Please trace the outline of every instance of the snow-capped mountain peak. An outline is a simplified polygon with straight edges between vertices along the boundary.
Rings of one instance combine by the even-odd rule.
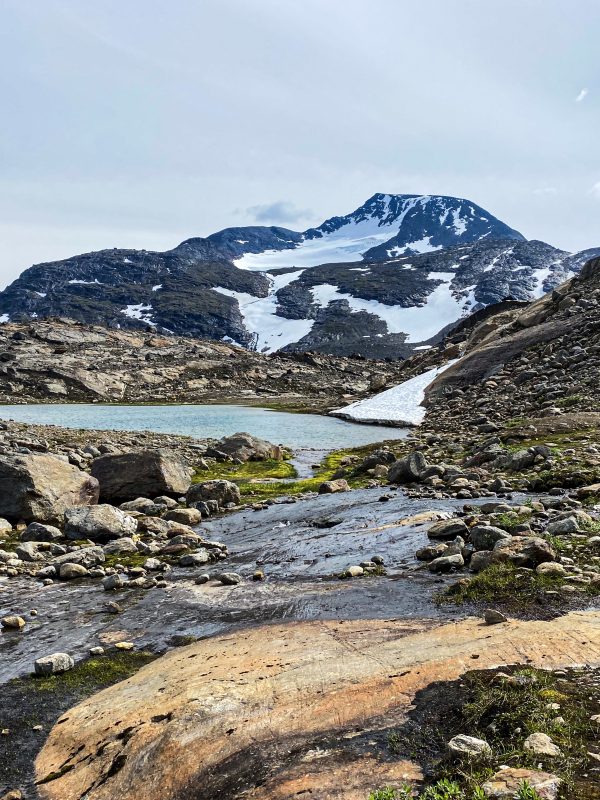
[[[474,203],[460,198],[431,195],[384,194],[377,193],[349,215],[332,217],[317,227],[276,240],[269,236],[262,251],[239,248],[235,256],[235,263],[239,268],[263,271],[292,266],[304,268],[326,263],[372,260],[433,251],[444,247],[476,241],[484,238],[524,240],[523,236]],[[216,236],[224,236],[225,230]]]

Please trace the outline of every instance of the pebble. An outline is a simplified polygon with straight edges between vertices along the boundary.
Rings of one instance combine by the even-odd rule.
[[[508,622],[508,619],[505,615],[498,611],[493,609],[486,609],[483,613],[484,619],[487,625],[491,625],[503,623]]]
[[[12,616],[7,616],[1,619],[0,623],[3,629],[10,630],[21,630],[25,627],[26,623],[22,617],[14,615],[10,615]]]

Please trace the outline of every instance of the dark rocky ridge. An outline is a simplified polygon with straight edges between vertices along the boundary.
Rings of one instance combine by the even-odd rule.
[[[312,266],[299,273],[289,284],[276,290],[275,315],[269,316],[268,324],[277,326],[277,318],[312,322],[310,332],[282,348],[301,351],[313,350],[340,355],[362,354],[372,358],[409,356],[421,344],[436,344],[444,331],[394,331],[372,308],[358,308],[367,300],[398,308],[420,308],[445,280],[440,273],[453,274],[449,288],[459,315],[508,298],[522,301],[549,290],[580,269],[584,261],[599,250],[571,255],[541,242],[530,241],[471,202],[455,198],[377,194],[348,216],[331,218],[317,228],[300,233],[283,228],[255,226],[225,229],[208,237],[189,239],[165,253],[118,249],[99,251],[29,268],[0,295],[0,320],[22,321],[59,316],[90,324],[220,340],[226,338],[252,349],[256,337],[244,318],[245,308],[271,293],[273,278],[291,270],[296,253],[317,240],[340,237],[338,257],[347,250],[344,236],[362,236],[362,224],[368,225],[362,260]],[[289,251],[290,267],[266,272],[239,268],[232,262],[248,253],[260,254],[267,251]],[[320,304],[312,293],[327,284],[348,297]],[[389,229],[390,240],[369,248],[370,232],[381,230]],[[435,249],[419,255],[411,244],[422,242]],[[244,294],[243,303],[223,293],[220,289]]]

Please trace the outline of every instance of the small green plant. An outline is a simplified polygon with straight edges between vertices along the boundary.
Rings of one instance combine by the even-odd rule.
[[[463,800],[464,795],[460,786],[455,782],[445,778],[436,782],[436,784],[426,789],[421,795],[422,800]]]
[[[486,800],[486,796],[482,788],[478,786],[479,787],[475,787],[471,796],[471,800]]]
[[[524,781],[519,788],[517,794],[517,800],[541,800],[540,796],[532,786],[526,781]]]
[[[385,787],[385,788],[373,791],[369,795],[369,800],[398,800],[400,796],[397,789],[390,787]]]

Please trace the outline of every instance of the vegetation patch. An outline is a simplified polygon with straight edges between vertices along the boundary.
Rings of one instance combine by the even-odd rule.
[[[325,457],[310,478],[294,480],[297,474],[292,464],[284,461],[265,460],[235,464],[217,462],[211,465],[209,470],[197,470],[193,482],[202,482],[215,479],[224,479],[232,481],[239,486],[242,498],[245,502],[256,503],[286,495],[295,495],[317,491],[321,483],[336,478],[344,477],[352,488],[363,488],[373,479],[368,474],[355,474],[355,466],[370,453],[387,445],[397,450],[402,445],[400,441],[393,440],[354,448],[334,451]]]
[[[0,729],[7,732],[0,737],[0,794],[17,787],[21,789],[26,797],[37,797],[34,782],[33,770],[35,759],[53,725],[66,710],[100,690],[129,677],[157,657],[154,653],[139,651],[121,651],[116,649],[77,664],[73,669],[61,674],[40,677],[32,676],[12,680],[2,686],[2,702],[0,706]],[[46,782],[60,776],[57,774],[45,777]]]
[[[412,758],[424,768],[425,782],[419,794],[414,787],[386,787],[372,791],[369,800],[402,800],[416,796],[423,800],[484,800],[482,785],[502,765],[527,769],[541,769],[558,775],[563,781],[559,796],[563,800],[598,800],[600,796],[600,766],[590,753],[598,753],[598,724],[591,719],[600,712],[600,670],[578,669],[551,672],[513,665],[501,670],[469,671],[457,681],[432,684],[417,694],[407,722],[401,727],[388,732],[387,746],[390,757]],[[485,740],[491,746],[492,756],[487,762],[460,761],[452,758],[447,749],[448,740],[459,733]],[[525,747],[525,740],[533,733],[546,733],[561,752],[551,757],[529,752]],[[538,800],[536,793],[525,781],[519,791],[518,800]]]
[[[533,606],[558,610],[571,604],[573,600],[573,595],[567,595],[558,591],[568,582],[564,576],[538,574],[533,570],[521,567],[516,567],[510,563],[499,563],[491,565],[472,577],[459,580],[437,596],[436,600],[438,604],[451,603],[458,605],[469,603],[477,605],[490,604],[510,610],[522,611]],[[574,595],[595,596],[600,595],[600,586],[596,584],[578,584],[579,591]]]

